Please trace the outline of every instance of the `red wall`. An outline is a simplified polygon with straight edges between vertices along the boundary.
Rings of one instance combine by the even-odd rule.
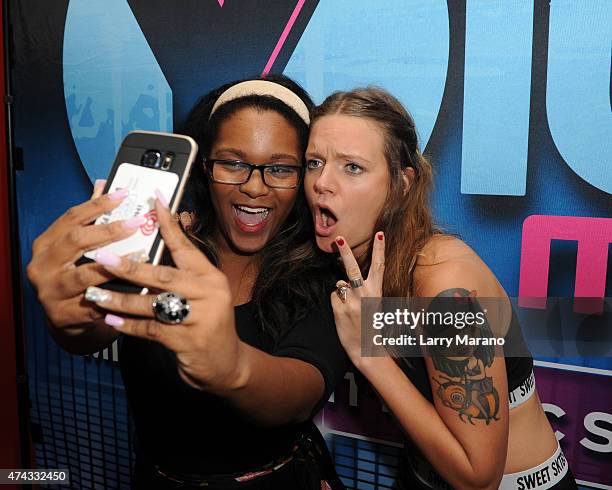
[[[7,156],[6,121],[5,105],[3,99],[6,92],[5,88],[4,71],[5,64],[4,53],[4,33],[0,38],[0,64],[2,71],[0,78],[0,228],[0,401],[0,468],[20,468],[19,420],[16,375],[15,341],[11,271],[11,243],[9,219],[8,167]],[[0,24],[4,31],[3,12],[0,8]]]

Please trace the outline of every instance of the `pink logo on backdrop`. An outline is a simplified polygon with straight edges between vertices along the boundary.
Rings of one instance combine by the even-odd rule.
[[[578,241],[574,298],[574,311],[587,314],[602,313],[607,269],[608,246],[612,241],[612,218],[607,218],[532,215],[525,220],[523,226],[520,269],[519,302],[520,307],[545,309],[548,290],[550,251],[551,239]]]
[[[305,0],[298,0],[292,13],[279,38],[276,45],[267,62],[263,70],[262,75],[267,75],[270,71],[288,36],[289,35],[302,8],[305,3]],[[220,7],[223,8],[225,0],[217,0]]]

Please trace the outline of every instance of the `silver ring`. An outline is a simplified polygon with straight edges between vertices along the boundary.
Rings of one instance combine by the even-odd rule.
[[[348,283],[342,280],[341,280],[336,283],[337,289],[336,288],[336,293],[342,302],[345,303],[347,299],[348,290],[349,288]]]
[[[190,306],[186,298],[177,293],[171,292],[164,292],[159,294],[152,303],[152,307],[155,318],[162,323],[173,324],[179,324],[190,314]]]
[[[349,281],[352,288],[357,288],[362,287],[364,283],[362,278],[360,277],[358,278],[350,279]]]

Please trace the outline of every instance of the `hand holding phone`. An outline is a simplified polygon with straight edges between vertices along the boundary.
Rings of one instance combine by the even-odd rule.
[[[194,158],[197,152],[197,145],[190,137],[182,135],[136,131],[128,134],[121,145],[107,181],[104,193],[128,192],[121,205],[99,217],[94,224],[106,224],[121,220],[140,220],[142,223],[136,233],[124,239],[87,252],[81,262],[94,261],[97,254],[130,255],[138,255],[143,260],[157,266],[163,251],[163,241],[158,233],[157,218],[154,204],[156,196],[166,201],[172,213],[177,211]],[[147,292],[141,288],[122,281],[114,280],[101,286],[109,289],[132,292]]]

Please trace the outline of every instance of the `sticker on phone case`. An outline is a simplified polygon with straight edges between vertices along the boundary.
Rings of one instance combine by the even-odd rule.
[[[95,224],[105,224],[121,220],[142,216],[148,219],[133,235],[125,239],[85,253],[86,258],[94,259],[99,250],[120,256],[143,251],[150,256],[150,251],[158,232],[157,217],[154,204],[155,200],[155,189],[159,190],[169,202],[175,191],[179,180],[178,175],[174,173],[127,163],[123,163],[119,166],[108,193],[125,188],[129,189],[129,194],[117,208],[101,216],[96,220]]]

